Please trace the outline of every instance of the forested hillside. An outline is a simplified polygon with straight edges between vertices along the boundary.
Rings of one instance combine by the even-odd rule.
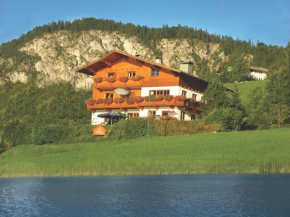
[[[165,25],[161,28],[152,28],[131,24],[126,24],[109,20],[89,18],[79,20],[71,21],[62,21],[54,22],[40,27],[36,27],[32,30],[16,39],[0,46],[0,77],[3,83],[8,80],[14,81],[19,80],[25,82],[32,79],[36,79],[40,85],[46,85],[55,80],[61,80],[72,81],[78,86],[84,87],[91,83],[85,77],[75,74],[73,70],[76,66],[80,66],[101,56],[113,49],[117,49],[125,51],[131,54],[140,54],[143,58],[152,59],[157,55],[163,59],[164,64],[174,67],[179,67],[179,61],[193,61],[194,65],[194,70],[198,76],[211,80],[216,77],[216,71],[220,72],[224,75],[223,82],[230,82],[244,78],[246,66],[250,65],[261,66],[270,70],[278,68],[286,64],[283,60],[285,56],[285,48],[273,45],[266,45],[261,42],[256,42],[240,40],[227,36],[222,36],[214,34],[210,34],[206,31],[185,26],[178,26],[170,27]],[[242,66],[234,67],[236,59],[243,60]],[[237,69],[228,74],[229,67]],[[239,74],[234,76],[231,75],[237,73]]]

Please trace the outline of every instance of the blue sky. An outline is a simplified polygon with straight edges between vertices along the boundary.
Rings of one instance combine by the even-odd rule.
[[[174,26],[179,24],[202,29],[212,33],[231,36],[235,39],[251,40],[255,42],[259,41],[268,44],[286,46],[290,37],[290,0],[145,0],[141,1],[135,0],[80,0],[76,1],[72,0],[0,0],[0,44],[14,39],[34,28],[34,27],[43,25],[53,21],[64,20],[68,20],[72,21],[79,18],[90,17],[110,19],[127,23],[131,23],[153,27],[161,27],[165,24],[170,26]]]

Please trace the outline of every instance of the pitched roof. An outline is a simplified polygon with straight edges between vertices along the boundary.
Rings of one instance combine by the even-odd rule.
[[[76,71],[82,73],[93,76],[95,71],[102,68],[106,66],[109,66],[114,62],[120,59],[125,56],[130,57],[145,63],[151,64],[151,65],[166,69],[173,72],[180,73],[195,77],[196,79],[201,80],[206,82],[210,82],[206,80],[193,75],[191,75],[178,69],[172,68],[160,63],[158,63],[141,58],[139,56],[135,56],[118,50],[113,50],[101,58],[97,60],[90,62],[83,66],[76,69]]]
[[[266,73],[269,71],[266,69],[261,67],[251,66],[250,65],[250,70],[258,71]]]
[[[97,60],[88,63],[83,66],[76,69],[75,71],[78,72],[93,76],[97,70],[107,66],[110,66],[115,62],[123,58],[123,57],[127,57],[135,59],[141,62],[145,63],[165,69],[169,70],[170,71],[188,76],[193,77],[197,80],[199,80],[208,83],[212,83],[210,82],[194,75],[189,74],[186,72],[184,72],[179,69],[172,68],[160,63],[158,63],[144,59],[138,56],[136,56],[117,50],[113,50],[101,58]],[[235,91],[228,88],[226,88],[228,91],[235,92]]]

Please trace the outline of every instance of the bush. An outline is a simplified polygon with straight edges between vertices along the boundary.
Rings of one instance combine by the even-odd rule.
[[[147,136],[148,130],[148,119],[136,118],[134,118],[130,120],[121,120],[115,124],[114,125],[113,124],[111,129],[107,131],[107,136],[108,138],[119,139],[129,139]],[[149,135],[151,136],[155,135],[156,123],[156,121],[150,119],[149,122]]]
[[[221,124],[222,126],[221,130],[240,130],[241,127],[244,122],[243,115],[244,114],[240,111],[234,108],[216,108],[208,114],[205,118],[205,124]]]

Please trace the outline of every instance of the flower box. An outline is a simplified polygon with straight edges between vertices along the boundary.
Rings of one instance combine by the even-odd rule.
[[[119,103],[120,104],[124,102],[124,98],[118,98],[114,100],[115,103]]]
[[[89,99],[85,100],[85,102],[86,104],[91,106],[94,105],[94,101],[92,99]]]
[[[116,81],[116,78],[112,77],[108,77],[110,78],[107,78],[107,82],[108,82],[112,83]]]
[[[101,78],[103,77],[95,77],[94,80],[96,83],[101,83],[103,79]]]
[[[136,98],[136,102],[139,103],[144,101],[144,97],[141,96],[137,96]]]
[[[104,102],[104,104],[109,105],[113,103],[113,100],[111,99],[105,99]]]
[[[138,76],[131,77],[131,80],[136,81],[138,81],[144,78],[145,77],[139,76]]]
[[[175,100],[180,101],[182,101],[187,100],[186,96],[180,95],[178,96],[177,97],[176,95]]]
[[[176,117],[166,116],[162,116],[158,119],[167,121],[170,120],[177,120],[177,118]]]
[[[158,101],[162,101],[163,100],[163,96],[161,95],[159,95],[156,97]]]
[[[163,98],[167,101],[171,101],[173,98],[173,96],[171,95],[167,95]]]
[[[96,104],[100,104],[103,103],[104,100],[99,98],[97,99],[96,99],[94,103]]]
[[[128,78],[126,77],[120,77],[119,80],[120,82],[124,82],[124,83],[128,81]]]
[[[135,103],[133,102],[135,102],[133,98],[128,98],[126,101],[128,105],[131,105]]]

